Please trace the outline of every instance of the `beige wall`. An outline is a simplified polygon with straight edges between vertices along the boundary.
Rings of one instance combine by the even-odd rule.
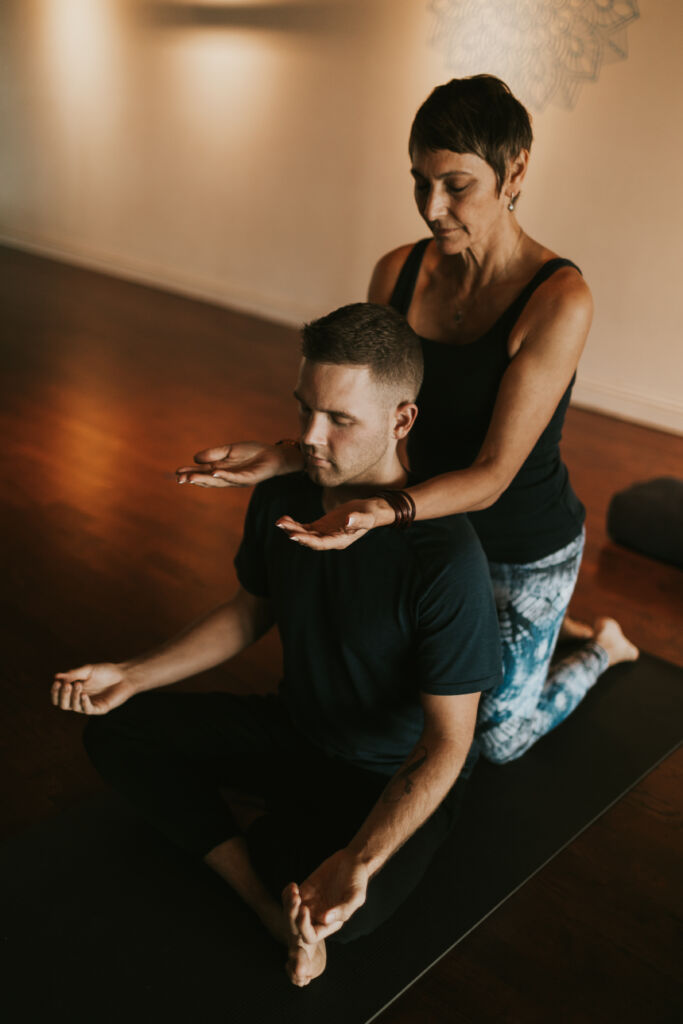
[[[307,3],[178,3],[160,0],[4,0],[0,8],[1,126],[0,179],[0,238],[14,244],[202,296],[292,323],[363,296],[373,263],[384,250],[425,233],[412,205],[405,145],[411,115],[433,85],[472,67],[446,69],[443,56],[428,43],[435,22],[426,0],[321,0]],[[683,29],[681,0],[640,0],[641,18],[628,27],[629,58],[603,67],[598,82],[586,84],[571,112],[553,104],[535,115],[536,143],[519,216],[525,230],[579,263],[596,293],[597,315],[575,393],[581,403],[669,429],[683,430],[683,344],[683,290],[679,284],[683,230],[683,77],[679,53]],[[483,54],[479,70],[504,72]]]

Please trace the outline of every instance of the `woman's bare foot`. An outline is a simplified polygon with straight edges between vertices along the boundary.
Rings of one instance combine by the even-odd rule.
[[[293,883],[283,891],[282,899],[284,914],[289,936],[288,940],[289,956],[286,969],[289,977],[293,984],[302,988],[324,972],[326,965],[326,951],[324,939],[316,943],[305,943],[297,925],[297,919],[301,905],[301,896],[297,885]]]
[[[610,666],[626,661],[635,661],[639,656],[639,650],[625,637],[619,624],[616,620],[609,618],[601,618],[595,621],[594,632],[594,639],[597,644],[604,649],[608,656]]]
[[[559,641],[580,640],[588,640],[594,638],[594,629],[590,625],[571,618],[569,615],[566,615],[561,626],[559,636]]]

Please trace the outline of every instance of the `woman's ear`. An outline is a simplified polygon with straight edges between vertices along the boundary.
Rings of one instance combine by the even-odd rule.
[[[529,160],[529,151],[523,148],[518,155],[511,162],[509,166],[503,191],[510,194],[510,196],[519,192],[527,171]]]
[[[418,406],[413,402],[403,402],[398,405],[395,413],[393,435],[397,440],[405,438],[412,428],[418,413]]]

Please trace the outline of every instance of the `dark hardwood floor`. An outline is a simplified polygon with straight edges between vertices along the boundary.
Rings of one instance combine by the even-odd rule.
[[[3,307],[1,397],[3,640],[3,835],[7,835],[56,813],[102,787],[80,747],[81,718],[53,710],[47,697],[53,671],[93,660],[121,658],[146,648],[224,598],[235,583],[232,562],[249,493],[238,489],[216,493],[175,485],[173,470],[206,443],[249,437],[286,436],[297,428],[291,392],[298,356],[294,329],[0,247],[0,292]],[[381,1016],[381,1024],[410,1022],[663,1021],[678,1019],[676,913],[682,908],[674,863],[680,860],[680,782],[683,755],[672,755],[496,911]],[[572,610],[580,617],[614,614],[634,642],[658,656],[683,665],[683,588],[679,571],[615,546],[605,535],[605,514],[610,494],[635,480],[683,472],[683,439],[572,408],[565,429],[564,451],[575,486],[588,509],[588,547]],[[267,690],[276,678],[278,645],[270,638],[237,658],[230,670],[231,685]],[[227,676],[220,670],[201,676],[194,685],[206,689]]]

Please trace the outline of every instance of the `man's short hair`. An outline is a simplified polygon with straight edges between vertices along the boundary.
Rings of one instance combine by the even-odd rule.
[[[473,153],[488,163],[496,175],[499,195],[509,166],[522,150],[531,150],[533,135],[529,113],[504,82],[493,75],[482,74],[465,78],[455,79],[435,88],[417,111],[411,128],[409,147],[411,156],[418,150],[448,150],[458,153]]]
[[[354,303],[342,307],[305,325],[302,329],[302,352],[304,357],[313,362],[367,366],[377,381],[400,393],[399,401],[415,401],[421,385],[423,374],[423,360],[420,340],[402,315],[390,307],[371,303]]]

